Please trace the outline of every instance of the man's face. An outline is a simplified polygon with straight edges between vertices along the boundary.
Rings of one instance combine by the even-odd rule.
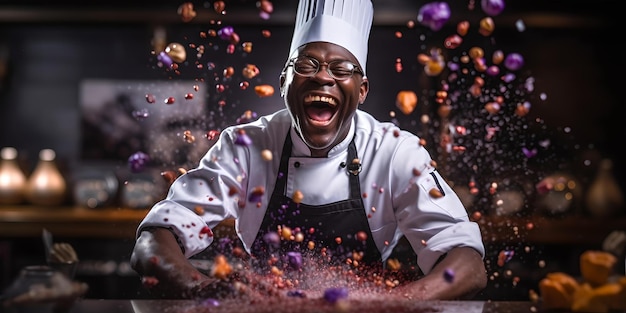
[[[345,138],[349,130],[352,119],[359,104],[365,100],[369,87],[367,79],[358,68],[351,77],[342,80],[331,77],[327,70],[329,61],[345,60],[358,65],[356,58],[346,49],[334,44],[322,42],[315,42],[304,45],[291,57],[302,56],[317,60],[320,65],[319,71],[312,76],[308,77],[295,73],[292,65],[287,67],[281,77],[281,91],[284,95],[286,105],[292,117],[293,123],[299,135],[311,149],[313,154],[325,153]]]

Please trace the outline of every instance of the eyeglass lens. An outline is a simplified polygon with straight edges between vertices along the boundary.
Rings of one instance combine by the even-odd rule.
[[[356,65],[346,60],[338,60],[322,63],[313,58],[307,57],[298,57],[293,60],[293,65],[295,72],[303,76],[310,77],[317,73],[322,65],[326,65],[326,71],[333,78],[342,80],[352,77],[353,73],[359,71]]]

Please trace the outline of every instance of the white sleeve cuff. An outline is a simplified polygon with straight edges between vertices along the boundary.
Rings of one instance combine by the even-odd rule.
[[[137,229],[137,237],[143,228],[148,227],[163,227],[171,229],[175,235],[180,238],[179,242],[184,249],[184,255],[189,258],[203,251],[212,243],[213,239],[212,232],[208,232],[203,228],[208,227],[205,221],[199,216],[189,209],[182,207],[178,207],[178,205],[167,200],[163,200],[157,204],[150,210]]]
[[[440,232],[428,240],[427,244],[419,253],[417,259],[418,265],[424,274],[428,274],[439,258],[453,248],[458,247],[471,247],[478,251],[484,259],[485,254],[485,250],[480,230],[478,226],[475,222],[460,222]]]

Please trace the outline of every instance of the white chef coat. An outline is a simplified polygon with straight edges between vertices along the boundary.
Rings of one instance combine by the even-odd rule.
[[[432,165],[428,151],[420,144],[417,136],[390,123],[378,121],[368,113],[357,109],[348,137],[329,151],[327,158],[311,158],[309,149],[291,127],[291,119],[287,110],[283,109],[273,114],[264,116],[253,122],[229,127],[222,131],[218,140],[200,161],[199,166],[178,177],[171,186],[165,199],[155,204],[140,224],[137,231],[137,236],[144,227],[157,226],[170,228],[178,237],[187,257],[191,257],[206,249],[214,239],[201,230],[207,226],[212,229],[225,218],[235,218],[236,231],[248,253],[263,219],[278,173],[281,151],[288,131],[292,132],[293,149],[290,161],[285,194],[290,197],[298,190],[304,195],[301,204],[320,205],[346,199],[349,195],[349,175],[345,167],[348,146],[354,135],[362,170],[359,175],[362,196],[373,238],[384,261],[389,256],[400,238],[405,235],[418,257],[417,263],[423,273],[428,273],[439,257],[454,247],[464,246],[474,248],[484,257],[485,252],[479,227],[475,222],[471,222],[461,201]],[[244,133],[252,140],[250,145],[236,144],[236,138]],[[264,190],[263,196],[247,201],[254,190]],[[266,148],[274,154],[271,160],[263,160],[262,153]],[[428,194],[432,188],[439,189],[444,196],[434,197]],[[199,215],[195,207],[203,207],[204,214]]]

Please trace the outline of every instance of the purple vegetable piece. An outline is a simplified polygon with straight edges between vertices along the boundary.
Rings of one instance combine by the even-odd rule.
[[[157,56],[157,60],[161,62],[165,67],[169,68],[172,66],[173,62],[173,61],[169,55],[166,52],[162,51]]]
[[[516,77],[516,75],[512,73],[508,73],[501,77],[501,78],[504,82],[508,83],[514,81]]]
[[[252,142],[252,141],[248,135],[242,130],[240,130],[237,135],[237,137],[235,140],[235,144],[238,145],[248,146],[253,143]]]
[[[218,307],[220,304],[218,300],[212,298],[208,298],[201,301],[201,305],[207,307]]]
[[[499,67],[492,65],[493,66],[489,66],[486,71],[487,75],[491,76],[495,76],[499,75],[500,71]]]
[[[230,40],[230,39],[234,33],[234,28],[231,26],[226,26],[218,30],[218,35],[222,40],[226,40],[226,41]]]
[[[129,157],[128,162],[130,170],[134,173],[138,173],[144,170],[145,168],[148,164],[150,160],[150,157],[145,153],[140,151],[135,153]]]
[[[302,266],[303,261],[302,256],[300,252],[290,251],[291,252],[287,252],[286,256],[287,262],[288,263],[290,268],[297,270],[301,268]]]
[[[494,16],[498,15],[504,10],[505,6],[504,0],[481,0],[481,7],[482,9],[487,15]]]
[[[453,270],[448,268],[448,269],[445,270],[443,275],[445,280],[450,283],[454,280],[455,274]]]
[[[329,288],[324,291],[324,295],[323,296],[326,301],[330,303],[335,303],[340,300],[348,297],[348,289],[344,287],[341,287],[337,288]]]
[[[292,290],[287,292],[287,296],[291,297],[306,298],[306,294],[301,290]]]
[[[524,64],[524,60],[521,54],[517,53],[511,53],[506,56],[506,57],[504,61],[504,66],[508,69],[512,71],[516,71],[520,69]]]
[[[267,232],[263,237],[264,242],[269,245],[273,247],[279,247],[280,243],[280,236],[275,232]]]
[[[447,22],[449,20],[451,13],[449,6],[446,2],[431,2],[426,4],[421,7],[418,13],[417,19],[421,24],[430,28],[431,30],[436,31],[440,30]]]

